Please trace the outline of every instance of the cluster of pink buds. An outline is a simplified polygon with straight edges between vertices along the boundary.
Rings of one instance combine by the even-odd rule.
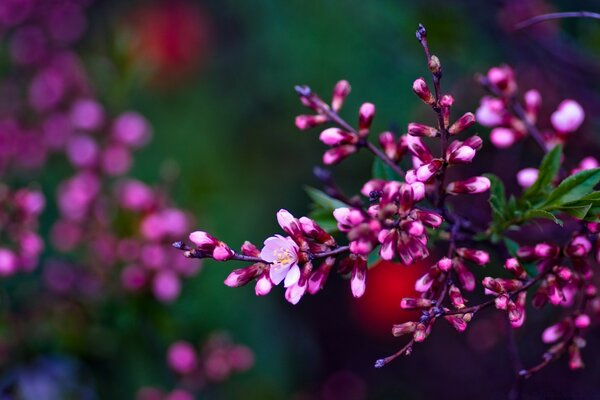
[[[44,243],[38,232],[38,219],[45,206],[45,199],[42,193],[37,190],[24,188],[14,191],[7,186],[0,183],[0,234],[4,238],[0,248],[0,276],[4,277],[12,275],[19,271],[30,271],[37,266],[39,257],[44,247]]]
[[[481,82],[492,95],[482,97],[480,107],[476,110],[477,122],[487,127],[493,128],[490,135],[491,142],[498,148],[507,148],[528,135],[537,124],[541,105],[542,97],[538,90],[532,89],[524,93],[522,105],[517,98],[518,87],[512,68],[506,65],[491,68],[485,77],[480,77]],[[539,132],[540,139],[548,149],[557,143],[562,143],[582,125],[586,114],[580,104],[573,100],[568,99],[561,102],[551,116],[550,122],[553,129]]]
[[[302,104],[317,113],[313,115],[301,115],[296,118],[296,125],[298,129],[305,130],[329,122],[333,122],[341,126],[326,129],[322,131],[319,138],[321,142],[330,147],[323,155],[323,163],[327,165],[336,164],[357,151],[359,147],[367,145],[366,138],[369,134],[371,125],[375,114],[375,106],[371,103],[363,103],[359,109],[358,122],[358,129],[354,129],[348,125],[337,115],[350,91],[350,84],[344,80],[337,83],[334,89],[332,98],[331,105],[324,102],[306,86],[296,88]]]

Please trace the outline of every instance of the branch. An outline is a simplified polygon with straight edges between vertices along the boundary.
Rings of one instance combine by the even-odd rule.
[[[514,29],[515,31],[523,29],[542,22],[559,19],[572,18],[585,18],[600,19],[600,14],[592,12],[584,11],[579,11],[577,12],[561,12],[544,14],[536,16],[521,22],[515,25]]]

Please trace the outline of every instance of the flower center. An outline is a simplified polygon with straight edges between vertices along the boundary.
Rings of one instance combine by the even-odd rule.
[[[273,254],[276,260],[272,263],[275,270],[278,270],[284,266],[288,265],[295,260],[295,256],[291,250],[287,248],[281,248],[274,250]]]

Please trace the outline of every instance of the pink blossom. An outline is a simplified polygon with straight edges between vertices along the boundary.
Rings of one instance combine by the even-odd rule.
[[[167,354],[167,361],[170,368],[180,374],[188,374],[192,372],[196,369],[198,363],[195,349],[189,342],[183,341],[177,341],[170,345]]]
[[[448,131],[450,135],[454,135],[458,134],[462,132],[470,127],[476,123],[475,114],[468,112],[462,116],[453,124],[449,127]]]
[[[319,139],[325,144],[329,146],[339,146],[343,144],[353,144],[358,141],[358,137],[354,134],[342,130],[338,128],[329,128],[321,132]]]
[[[299,249],[296,243],[290,238],[279,235],[275,235],[266,239],[262,251],[261,249],[260,257],[267,262],[271,264],[269,276],[273,284],[277,285],[285,279],[284,286],[289,287],[297,283],[300,277],[300,270],[297,264],[298,260],[298,253]]]
[[[71,109],[71,113],[70,113],[72,125],[76,128],[88,131],[95,131],[99,129],[104,122],[104,111],[102,106],[96,101],[92,99],[80,99],[74,103]]]
[[[448,193],[453,195],[460,194],[475,194],[484,192],[490,189],[491,183],[488,178],[484,177],[474,177],[463,181],[456,181],[449,184],[446,189]]]
[[[67,155],[73,166],[80,168],[93,166],[98,158],[99,152],[98,146],[95,140],[85,134],[71,138],[67,144]]]
[[[427,85],[426,81],[422,78],[417,78],[413,83],[412,87],[415,94],[424,102],[429,105],[433,105],[435,101],[434,97]]]
[[[296,127],[300,130],[306,130],[317,126],[323,124],[327,121],[327,116],[318,114],[320,115],[300,115],[296,117],[295,122]]]
[[[159,271],[154,278],[152,289],[155,296],[158,300],[165,302],[172,302],[179,296],[181,288],[181,284],[179,279],[175,273],[168,270]]]
[[[534,184],[538,177],[539,170],[535,168],[527,168],[520,170],[517,174],[517,180],[520,186],[524,188],[528,188]]]
[[[130,169],[132,162],[132,158],[129,149],[121,145],[114,144],[107,147],[102,154],[101,161],[102,168],[106,174],[114,176],[125,174]]]
[[[367,136],[374,117],[375,111],[375,106],[371,103],[363,103],[359,110],[359,117],[358,124],[359,128],[358,130],[359,136],[363,137]]]
[[[17,271],[18,263],[17,257],[15,255],[11,250],[4,248],[0,248],[0,276],[9,276],[13,274]]]
[[[145,118],[141,115],[135,112],[130,111],[121,114],[114,120],[112,128],[112,136],[118,141],[133,148],[139,148],[145,145],[149,140],[151,136],[151,129]]]
[[[125,180],[118,186],[117,193],[121,207],[135,211],[142,211],[148,208],[153,201],[153,194],[151,189],[147,185],[140,181],[132,179]]]
[[[349,94],[351,90],[351,87],[348,81],[344,80],[339,80],[334,87],[331,105],[332,109],[337,112],[341,109],[346,98]]]
[[[497,127],[492,130],[490,134],[490,139],[492,143],[497,147],[502,149],[507,148],[513,145],[516,141],[518,136],[513,129],[501,127]]]
[[[268,294],[271,290],[273,286],[273,282],[271,280],[269,276],[269,270],[265,270],[257,281],[255,287],[255,294],[258,296],[263,296]]]
[[[573,132],[579,128],[583,122],[586,114],[580,104],[573,100],[568,99],[560,103],[556,111],[551,116],[551,122],[553,126],[558,132],[565,133],[569,133]]]
[[[346,145],[342,145],[328,150],[324,153],[323,158],[323,163],[327,165],[331,165],[336,164],[340,162],[350,155],[357,151],[357,147],[351,143]]]

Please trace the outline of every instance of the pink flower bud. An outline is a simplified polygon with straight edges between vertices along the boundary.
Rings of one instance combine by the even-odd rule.
[[[591,252],[592,246],[591,242],[583,235],[578,235],[571,240],[566,246],[565,253],[570,257],[584,257]]]
[[[222,242],[218,242],[220,243],[213,249],[212,253],[212,257],[217,261],[225,261],[230,259],[235,255],[234,251],[230,249],[227,245]]]
[[[538,243],[534,248],[534,253],[536,257],[541,258],[553,258],[557,256],[560,250],[557,245],[546,243]]]
[[[448,294],[454,307],[458,309],[464,308],[465,306],[465,302],[463,297],[459,288],[454,285],[451,285]]]
[[[415,332],[417,325],[417,323],[413,321],[411,321],[400,324],[393,325],[392,330],[392,332],[393,336],[397,337],[402,336],[406,334],[411,334]]]
[[[474,149],[468,146],[463,145],[457,149],[447,156],[447,160],[449,164],[465,164],[470,163],[473,159],[476,153]]]
[[[413,136],[422,137],[435,137],[439,136],[439,132],[436,128],[426,125],[418,123],[408,123],[408,134]]]
[[[539,110],[541,106],[541,102],[542,100],[539,91],[533,89],[528,91],[524,94],[524,98],[525,108],[527,113],[535,122],[535,118],[538,114]]]
[[[102,106],[97,101],[90,99],[79,99],[73,105],[70,114],[72,125],[76,128],[88,131],[94,131],[99,129],[104,122],[104,111]]]
[[[467,129],[471,126],[475,124],[475,114],[468,112],[459,118],[455,123],[451,125],[448,131],[450,135],[455,135],[460,133]]]
[[[344,80],[340,80],[335,86],[333,92],[332,100],[331,104],[334,111],[337,112],[341,109],[346,98],[349,94],[351,90],[351,87],[348,81]]]
[[[273,282],[271,280],[269,276],[269,269],[265,270],[257,281],[255,287],[255,294],[258,296],[263,296],[268,294],[271,290],[273,286]]]
[[[546,278],[547,288],[547,293],[548,299],[553,305],[557,305],[564,301],[565,297],[563,292],[556,282],[556,278],[552,275],[550,275]]]
[[[175,273],[166,269],[165,271],[160,271],[155,277],[153,283],[153,291],[154,295],[159,301],[166,302],[171,302],[175,300],[180,294],[181,286],[179,279]]]
[[[189,234],[189,238],[196,246],[202,250],[212,251],[217,244],[218,240],[209,234],[203,231],[195,231]]]
[[[594,169],[600,167],[600,164],[596,158],[590,156],[585,158],[580,161],[579,168],[582,170],[587,170]]]
[[[315,294],[322,289],[325,284],[331,270],[331,269],[335,263],[335,257],[328,257],[319,267],[316,271],[313,272],[308,280],[308,290],[310,294]]]
[[[366,137],[368,134],[374,117],[375,111],[375,106],[371,103],[363,103],[360,108],[359,113],[359,117],[358,124],[359,128],[358,132],[360,137]]]
[[[180,374],[188,374],[194,371],[198,365],[196,352],[193,346],[189,343],[185,341],[179,341],[170,345],[167,354],[167,363],[172,370]]]
[[[467,327],[467,323],[461,316],[455,315],[447,315],[449,316],[444,316],[444,319],[450,323],[458,332],[463,332],[465,331]]]
[[[484,192],[490,189],[491,183],[488,178],[484,177],[473,177],[463,181],[456,181],[449,184],[446,189],[447,192],[452,195],[461,194],[475,194]]]
[[[573,277],[573,272],[570,268],[562,266],[556,266],[553,270],[553,271],[560,280],[564,282],[569,282]]]
[[[277,219],[278,223],[283,230],[291,236],[293,237],[301,235],[301,231],[300,222],[288,211],[284,209],[280,209],[277,213]]]
[[[569,346],[569,368],[572,370],[576,370],[581,369],[585,366],[581,357],[581,354],[580,349],[577,344],[578,343],[573,343],[573,344]]]
[[[417,169],[416,174],[418,181],[425,182],[432,178],[439,171],[440,171],[443,165],[443,161],[439,159],[434,159],[429,163],[422,166]]]
[[[515,131],[511,129],[502,127],[497,127],[492,130],[490,134],[490,139],[492,143],[498,148],[504,149],[510,147],[515,143],[517,139],[517,135]]]
[[[444,257],[438,261],[437,265],[442,271],[447,272],[452,268],[452,261],[451,259],[447,257]]]
[[[357,257],[352,271],[351,278],[351,290],[354,297],[357,298],[361,297],[364,293],[366,288],[366,283],[367,265],[366,258],[362,257]]]
[[[423,163],[428,163],[433,160],[433,156],[430,150],[425,146],[420,138],[410,135],[406,135],[406,139],[408,148],[411,153],[418,159]]]
[[[488,263],[490,258],[488,253],[482,250],[478,250],[465,248],[456,248],[456,253],[465,259],[472,261],[479,265],[484,265]]]
[[[400,303],[400,308],[405,310],[424,309],[430,308],[434,305],[434,301],[430,299],[420,298],[403,298]]]
[[[126,173],[131,168],[132,160],[130,150],[123,146],[118,144],[114,144],[106,147],[101,156],[101,165],[104,172],[108,175],[117,176]]]
[[[574,321],[575,325],[578,329],[584,329],[590,326],[591,321],[589,316],[586,314],[581,314],[576,317]]]
[[[504,94],[507,95],[514,93],[517,87],[516,82],[514,78],[514,72],[508,65],[504,65],[499,67],[494,67],[489,70],[487,74],[487,77],[491,85],[495,86],[496,88]]]
[[[337,164],[350,155],[357,151],[356,145],[349,144],[333,148],[325,152],[323,156],[323,164],[330,165]]]
[[[252,243],[248,241],[245,241],[241,247],[241,253],[247,256],[260,257],[260,250]]]
[[[295,123],[296,127],[300,130],[307,130],[317,126],[323,124],[328,121],[327,116],[319,114],[317,115],[300,115],[295,118]]]
[[[506,260],[504,265],[506,269],[512,273],[516,276],[520,278],[526,278],[527,276],[526,272],[525,271],[519,262],[516,258],[510,258]]]
[[[135,112],[125,112],[118,116],[113,123],[112,130],[112,137],[123,144],[132,148],[138,148],[142,147],[150,140],[151,134],[151,128],[146,119],[141,115]]]
[[[379,142],[384,152],[390,159],[394,160],[398,160],[399,156],[398,147],[393,133],[388,131],[379,134]]]
[[[378,192],[382,191],[386,183],[386,181],[381,179],[374,179],[370,180],[364,184],[360,191],[365,197],[370,197],[371,192]]]
[[[72,165],[78,168],[92,167],[97,161],[99,154],[99,149],[95,140],[86,135],[80,135],[72,138],[67,144],[66,153]]]
[[[424,183],[420,182],[415,182],[410,184],[413,194],[413,199],[415,203],[420,201],[424,199],[426,194],[425,186]]]
[[[466,290],[470,291],[474,290],[475,286],[475,278],[471,271],[459,260],[455,259],[453,263],[454,269],[457,274],[462,287]]]
[[[262,268],[255,264],[248,267],[237,269],[231,272],[225,280],[224,282],[226,286],[233,287],[239,287],[245,285],[259,276],[262,272]]]
[[[16,256],[11,250],[4,248],[0,248],[0,276],[9,276],[14,274],[17,270],[18,264],[17,266],[18,261]]]
[[[418,323],[415,330],[413,337],[416,343],[417,342],[422,342],[425,340],[429,333],[426,325],[422,323]]]
[[[539,174],[539,170],[535,168],[526,168],[521,170],[517,174],[517,180],[520,186],[524,188],[529,188],[534,184],[537,179]]]
[[[463,144],[477,151],[481,149],[483,144],[483,140],[478,136],[472,136],[465,140]]]
[[[562,321],[549,327],[544,330],[542,334],[542,341],[545,343],[552,343],[557,341],[562,338],[569,328],[569,321]]]
[[[335,241],[331,235],[324,230],[313,220],[306,217],[301,217],[299,220],[301,227],[302,232],[307,236],[315,240],[320,243],[323,243],[329,245],[335,245]]]
[[[580,104],[573,100],[568,99],[560,103],[556,111],[551,116],[551,123],[556,130],[561,133],[569,133],[573,132],[579,128],[583,122],[586,114]]]
[[[440,98],[440,106],[444,108],[448,108],[452,106],[454,102],[454,98],[450,95],[446,95],[448,94],[444,95]]]
[[[414,92],[422,101],[429,105],[433,105],[435,103],[435,99],[428,87],[426,82],[423,78],[419,78],[414,81],[412,88]]]
[[[415,290],[418,292],[423,293],[428,291],[431,287],[433,283],[433,279],[429,272],[427,273],[426,273],[418,279],[415,283]]]
[[[358,137],[352,133],[344,131],[338,128],[329,128],[321,132],[319,139],[325,144],[329,146],[338,146],[344,144],[354,144],[358,141]]]
[[[413,211],[417,219],[419,219],[424,224],[436,229],[438,227],[444,222],[442,216],[434,212],[417,209]]]
[[[476,111],[476,121],[482,125],[488,127],[494,127],[499,125],[503,123],[506,112],[505,106],[502,100],[492,97],[486,96],[481,99],[480,107]]]

